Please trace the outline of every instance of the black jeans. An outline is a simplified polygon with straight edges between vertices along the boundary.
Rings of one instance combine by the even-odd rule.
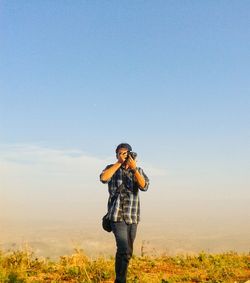
[[[115,283],[124,283],[126,282],[127,270],[130,258],[131,258],[133,251],[133,245],[136,235],[137,228],[137,224],[127,224],[123,221],[121,222],[113,222],[111,223],[112,229],[113,232],[116,240],[116,244],[117,248],[115,262],[115,268],[116,276]]]

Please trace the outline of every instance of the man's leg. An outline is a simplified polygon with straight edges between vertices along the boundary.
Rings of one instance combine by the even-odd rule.
[[[116,278],[115,282],[118,283],[124,283],[126,282],[127,270],[130,258],[131,258],[133,249],[133,243],[135,238],[136,232],[136,223],[135,226],[131,225],[127,225],[124,221],[122,222],[113,222],[112,225],[112,230],[115,236],[116,240],[117,249],[116,256],[115,268],[116,274]]]
[[[131,259],[133,252],[133,244],[136,236],[137,228],[137,224],[130,224],[132,225],[128,225],[128,240],[129,256]]]

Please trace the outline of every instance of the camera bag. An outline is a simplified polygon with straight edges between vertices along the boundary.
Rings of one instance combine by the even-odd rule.
[[[102,226],[105,231],[110,232],[112,231],[111,222],[109,218],[109,214],[108,216],[109,213],[108,213],[104,215],[102,219]]]

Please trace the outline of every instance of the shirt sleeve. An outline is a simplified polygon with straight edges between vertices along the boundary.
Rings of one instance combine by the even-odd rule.
[[[139,187],[140,190],[143,191],[147,191],[149,186],[149,179],[145,173],[144,173],[143,169],[139,167],[138,170],[140,174],[144,177],[145,181],[145,187],[143,188]]]
[[[101,173],[99,177],[101,182],[105,184],[108,183],[110,183],[108,182],[112,179],[110,178],[109,180],[103,181],[102,182],[101,177],[104,171],[111,167],[113,164],[109,164],[111,165],[107,165],[103,171]]]

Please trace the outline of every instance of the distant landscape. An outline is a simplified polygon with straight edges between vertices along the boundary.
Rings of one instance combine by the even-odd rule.
[[[67,255],[72,253],[76,249],[82,249],[89,257],[96,257],[102,255],[109,256],[115,254],[115,244],[113,235],[102,230],[100,223],[100,218],[87,221],[49,221],[29,220],[1,222],[0,250],[17,249],[29,246],[39,256],[48,257],[55,259],[62,255]],[[197,222],[189,220],[186,224],[183,219],[171,221],[147,222],[144,220],[139,224],[138,229],[134,252],[138,256],[142,255],[155,256],[166,255],[188,254],[192,255],[204,251],[210,253],[218,253],[230,251],[250,253],[250,232],[248,227],[244,230],[232,222],[232,226],[226,224],[226,220],[224,220],[225,226],[221,225],[218,221],[204,223],[200,223],[200,227],[197,226]]]

